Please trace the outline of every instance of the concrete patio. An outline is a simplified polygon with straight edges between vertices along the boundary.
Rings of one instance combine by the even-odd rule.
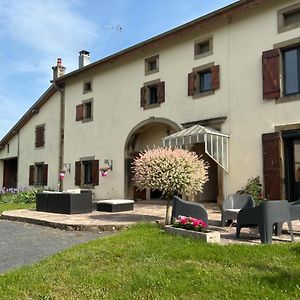
[[[3,212],[1,216],[2,219],[24,222],[68,230],[101,231],[113,231],[128,227],[139,222],[156,222],[163,223],[166,209],[166,204],[164,201],[155,200],[151,201],[145,201],[135,202],[134,211],[126,211],[114,213],[95,211],[85,214],[75,214],[71,215],[52,213],[38,212],[34,210],[24,209]],[[239,241],[235,237],[235,227],[220,227],[221,223],[221,215],[220,208],[215,203],[203,203],[208,213],[210,229],[215,230],[220,232],[222,244],[236,243],[257,244],[261,243],[256,229],[243,228]],[[273,236],[273,242],[290,242],[290,236],[287,232],[285,225],[284,230],[282,235],[278,237]],[[296,242],[300,242],[300,221],[293,221],[293,229]]]

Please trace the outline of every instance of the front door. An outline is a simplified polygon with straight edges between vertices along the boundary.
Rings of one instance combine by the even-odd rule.
[[[284,142],[285,166],[285,172],[286,194],[288,201],[294,201],[300,199],[300,131],[293,132],[288,132],[283,134]]]

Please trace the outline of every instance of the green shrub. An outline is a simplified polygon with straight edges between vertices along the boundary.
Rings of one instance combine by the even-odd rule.
[[[260,177],[258,176],[249,179],[245,187],[244,186],[241,190],[237,191],[237,193],[242,194],[249,194],[253,197],[256,204],[257,205],[261,204],[266,199],[263,194],[262,189],[262,185],[260,181]]]
[[[39,189],[21,189],[11,188],[7,189],[3,188],[0,192],[0,203],[23,203],[27,204],[34,203],[36,200],[36,194],[38,190]]]

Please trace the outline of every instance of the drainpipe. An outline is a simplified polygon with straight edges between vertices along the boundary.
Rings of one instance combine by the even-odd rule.
[[[64,138],[65,118],[65,91],[64,86],[60,85],[59,87],[55,82],[54,85],[56,89],[60,94],[60,118],[59,123],[60,121],[59,136],[59,167],[58,174],[63,173],[64,173]],[[59,191],[62,192],[63,190],[63,176],[58,176],[59,180]]]

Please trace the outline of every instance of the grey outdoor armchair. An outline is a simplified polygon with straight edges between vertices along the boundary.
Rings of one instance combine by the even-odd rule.
[[[289,205],[290,211],[291,221],[295,220],[299,220],[300,222],[300,199],[293,202],[290,202]],[[280,234],[282,230],[282,225],[284,225],[280,222],[278,222],[277,227],[277,233]]]
[[[230,220],[235,220],[237,219],[237,215],[240,210],[244,208],[254,207],[256,205],[252,196],[248,194],[232,194],[227,197],[223,203],[222,207],[221,226],[224,227],[227,221]]]
[[[261,241],[261,243],[272,243],[272,238],[274,226],[279,222],[280,223],[287,222],[288,224],[292,242],[294,240],[290,214],[289,203],[285,200],[269,200],[271,201],[266,201],[256,207],[251,208],[247,208],[240,210],[237,217],[236,238],[239,238],[240,234],[241,228],[246,227],[258,227]]]
[[[182,199],[177,196],[174,196],[173,200],[172,215],[172,219],[176,218],[180,215],[194,218],[203,220],[208,226],[208,215],[206,210],[203,205],[199,203],[191,202],[182,200]]]

